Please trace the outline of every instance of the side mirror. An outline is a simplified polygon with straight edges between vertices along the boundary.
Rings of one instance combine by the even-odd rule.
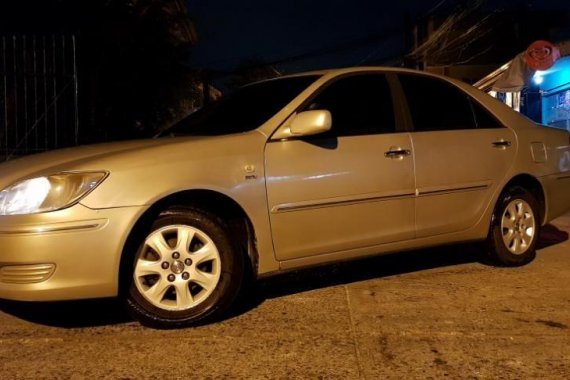
[[[330,130],[332,126],[332,117],[330,112],[326,110],[314,110],[302,112],[294,116],[294,117],[290,124],[290,132],[292,136],[306,136],[319,134]]]

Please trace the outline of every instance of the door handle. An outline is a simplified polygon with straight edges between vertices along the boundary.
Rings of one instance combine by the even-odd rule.
[[[385,157],[394,159],[395,158],[403,158],[404,156],[408,156],[411,154],[411,150],[391,147],[390,150],[384,153]]]
[[[506,149],[506,148],[511,146],[513,144],[509,141],[505,140],[502,139],[498,141],[495,141],[492,143],[493,147],[498,148]]]

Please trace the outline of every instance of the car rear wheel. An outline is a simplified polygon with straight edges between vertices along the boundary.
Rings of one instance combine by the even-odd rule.
[[[127,299],[127,307],[130,313],[143,324],[161,328],[184,327],[208,322],[220,316],[230,305],[239,291],[243,275],[243,257],[235,247],[224,221],[206,211],[194,208],[174,208],[166,211],[159,216],[142,242],[135,256],[132,265],[132,280]]]
[[[494,261],[500,265],[509,266],[520,266],[531,262],[536,256],[536,245],[539,237],[541,224],[538,203],[534,196],[524,188],[516,187],[509,190],[502,195],[496,207],[488,239],[489,252]]]

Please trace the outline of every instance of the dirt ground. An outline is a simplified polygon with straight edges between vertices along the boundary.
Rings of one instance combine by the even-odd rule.
[[[570,379],[570,214],[557,220],[544,229],[537,259],[528,266],[513,269],[492,267],[478,261],[479,246],[462,245],[380,257],[289,274],[260,282],[245,301],[226,320],[197,328],[172,331],[154,330],[142,327],[125,316],[116,300],[42,304],[0,303],[0,378],[113,378],[215,379],[219,378],[316,379],[444,378],[457,379]]]

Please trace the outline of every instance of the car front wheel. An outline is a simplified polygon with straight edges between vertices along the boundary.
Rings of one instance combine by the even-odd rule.
[[[498,264],[506,266],[520,266],[531,262],[536,257],[536,245],[539,237],[541,224],[538,204],[535,198],[531,193],[524,189],[519,187],[515,187],[504,193],[499,200],[494,215],[488,239],[489,251],[492,257]]]
[[[235,248],[224,221],[206,211],[194,208],[174,208],[162,213],[157,219],[136,253],[132,267],[132,280],[127,299],[127,308],[134,317],[146,325],[163,328],[185,327],[207,322],[221,315],[230,305],[238,293],[243,275],[243,258]]]

